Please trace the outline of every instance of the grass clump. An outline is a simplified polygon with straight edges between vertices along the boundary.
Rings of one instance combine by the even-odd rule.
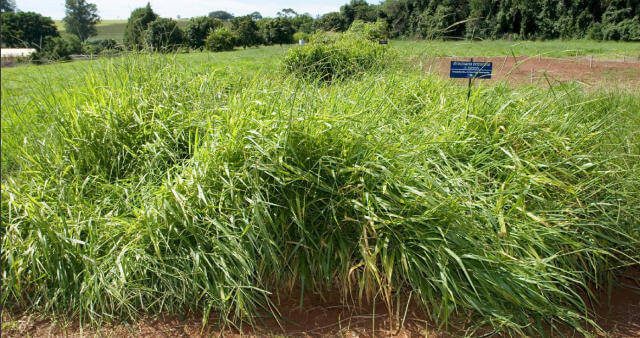
[[[187,67],[167,56],[134,55],[106,61],[77,75],[86,86],[52,94],[48,80],[24,91],[26,97],[3,100],[3,127],[2,226],[2,303],[5,308],[60,313],[90,321],[134,319],[146,314],[195,312],[229,325],[252,321],[272,308],[273,292],[339,292],[345,301],[383,299],[392,312],[397,300],[411,293],[435,322],[445,328],[457,317],[469,317],[476,327],[517,334],[540,334],[564,326],[583,328],[590,319],[587,305],[596,291],[612,286],[618,270],[640,262],[640,119],[638,94],[612,93],[584,94],[570,85],[549,91],[496,87],[479,89],[466,103],[466,89],[406,71],[387,71],[325,86],[265,72],[227,72],[205,64]]]
[[[285,71],[306,79],[328,82],[344,79],[369,70],[379,70],[385,65],[390,51],[384,46],[370,40],[362,34],[350,33],[346,34],[324,33],[318,33],[311,37],[307,45],[290,49],[286,55],[283,62]]]

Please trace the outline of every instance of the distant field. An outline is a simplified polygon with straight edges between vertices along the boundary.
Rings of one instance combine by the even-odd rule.
[[[531,56],[540,54],[544,57],[561,57],[592,56],[601,58],[614,59],[625,57],[632,59],[640,60],[640,43],[628,42],[615,42],[611,41],[603,42],[588,40],[576,40],[564,41],[560,40],[540,41],[509,41],[505,40],[477,41],[427,41],[402,40],[393,42],[405,55],[442,56],[483,56],[487,57],[498,56]]]
[[[90,40],[107,39],[113,39],[118,41],[122,41],[127,20],[104,20],[97,25],[97,29],[98,33],[97,36],[91,38]],[[65,31],[64,25],[62,21],[56,20],[56,25],[61,32]],[[178,21],[178,25],[183,29],[187,24],[189,19],[182,19]]]

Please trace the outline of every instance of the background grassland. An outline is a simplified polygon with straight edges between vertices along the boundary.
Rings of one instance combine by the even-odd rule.
[[[608,41],[604,42],[588,40],[560,40],[538,41],[516,41],[498,40],[476,41],[423,41],[401,40],[392,42],[408,55],[445,56],[489,57],[496,56],[534,56],[540,54],[544,57],[560,57],[591,56],[604,59],[620,59],[624,56],[629,60],[640,61],[640,43],[636,43]]]
[[[90,40],[113,39],[117,41],[122,42],[127,21],[128,20],[104,20],[96,25],[97,31],[97,35],[90,38]],[[177,19],[178,26],[184,29],[188,23],[188,19]],[[55,22],[57,27],[60,32],[64,32],[65,30],[63,21],[57,20]]]
[[[471,317],[470,330],[480,327],[498,332],[538,334],[566,326],[581,330],[590,319],[586,298],[615,285],[616,273],[640,262],[640,97],[637,92],[606,91],[587,93],[570,83],[545,90],[535,87],[508,88],[504,85],[480,85],[466,102],[466,87],[423,74],[400,58],[386,69],[330,84],[313,84],[285,74],[279,61],[287,48],[271,47],[224,53],[164,55],[131,54],[119,58],[35,67],[19,67],[2,72],[2,153],[3,305],[10,309],[63,314],[95,323],[135,318],[145,314],[197,312],[226,324],[249,322],[271,310],[274,293],[313,292],[342,294],[346,302],[356,299],[382,299],[393,309],[395,301],[411,293],[435,322],[445,327],[455,317]],[[398,42],[400,53],[411,54],[410,46]]]

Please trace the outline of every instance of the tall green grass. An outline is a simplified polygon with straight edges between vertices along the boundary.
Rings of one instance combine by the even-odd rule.
[[[225,324],[252,322],[264,311],[275,314],[272,294],[298,290],[323,293],[340,292],[345,302],[383,299],[393,311],[396,301],[411,293],[435,322],[444,328],[456,318],[471,317],[470,330],[480,328],[515,334],[541,333],[567,326],[582,330],[591,318],[587,310],[596,290],[611,286],[619,269],[638,264],[640,255],[640,98],[634,93],[583,93],[571,84],[548,91],[535,88],[480,87],[466,103],[466,88],[405,70],[391,69],[325,85],[316,84],[267,69],[242,72],[222,67],[192,66],[169,56],[132,55],[83,69],[74,75],[80,86],[52,92],[50,82],[41,80],[20,92],[3,89],[2,160],[2,306],[16,310],[62,313],[89,322],[134,319],[144,314],[196,312]]]

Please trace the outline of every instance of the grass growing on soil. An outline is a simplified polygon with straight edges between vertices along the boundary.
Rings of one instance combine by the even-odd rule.
[[[637,93],[584,93],[572,84],[548,90],[530,87],[513,90],[500,85],[478,88],[466,103],[466,88],[398,66],[327,85],[311,83],[285,75],[277,61],[259,63],[283,52],[280,48],[216,54],[162,55],[131,55],[116,59],[38,67],[21,67],[2,72],[2,305],[10,309],[62,314],[92,322],[133,319],[145,314],[197,312],[226,324],[252,322],[263,311],[275,315],[269,294],[298,289],[308,292],[340,292],[346,301],[382,299],[393,309],[396,298],[412,294],[436,323],[445,326],[457,317],[471,317],[471,329],[488,326],[498,332],[519,333],[546,332],[559,326],[585,327],[594,290],[613,285],[617,270],[640,262],[640,98]],[[19,79],[36,72],[42,77],[18,85]]]

